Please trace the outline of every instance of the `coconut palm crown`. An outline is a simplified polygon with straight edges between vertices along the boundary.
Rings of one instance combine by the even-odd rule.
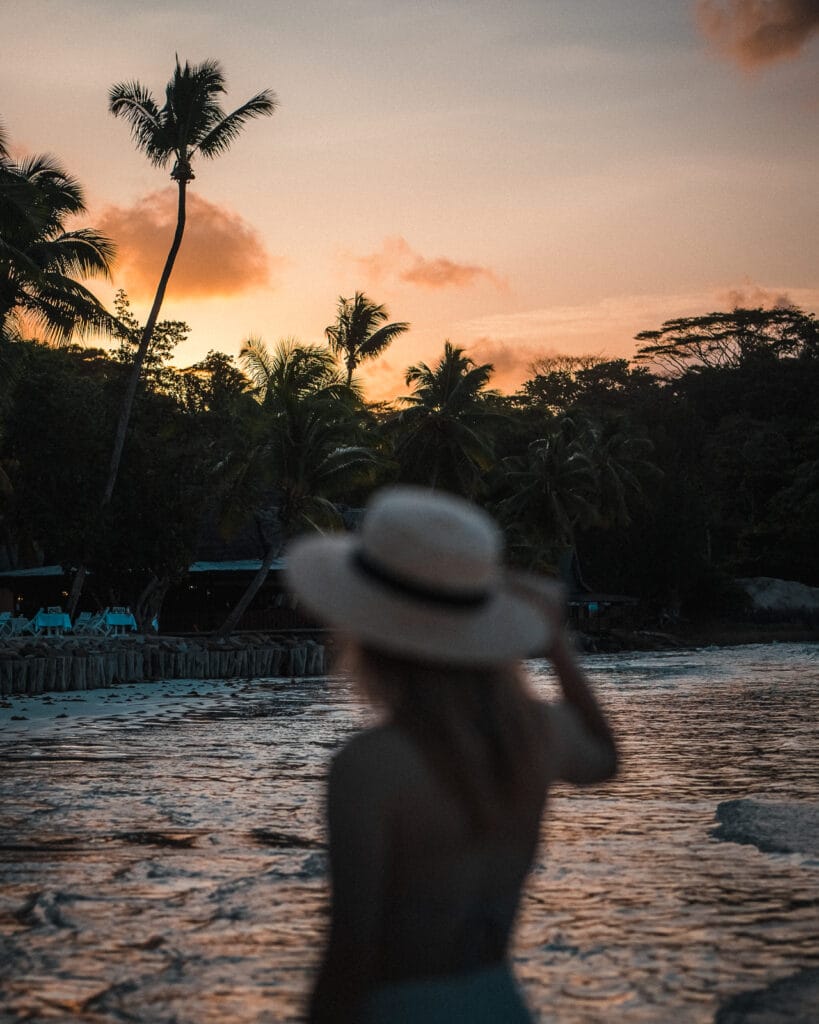
[[[409,329],[410,324],[406,322],[386,323],[390,316],[384,305],[374,304],[363,292],[356,292],[353,299],[339,297],[336,323],[325,328],[325,335],[333,353],[343,357],[347,373],[347,384],[351,385],[353,372],[362,361],[377,357],[399,335]]]
[[[497,394],[487,388],[494,368],[491,364],[477,364],[460,348],[446,341],[441,359],[432,367],[422,362],[408,368],[405,380],[415,391],[399,400],[407,406],[390,421],[389,429],[395,436],[395,452],[403,480],[443,489],[474,498],[483,485],[486,474],[493,464],[493,429],[504,418],[491,403]]]
[[[96,298],[77,278],[92,277],[109,277],[115,249],[110,240],[91,227],[65,231],[65,220],[86,211],[82,186],[49,155],[35,155],[14,163],[8,150],[5,136],[0,125],[0,334],[9,338],[18,336],[22,322],[41,328],[49,341],[66,342],[75,332],[83,334],[91,330],[111,331],[113,320]]]
[[[165,104],[160,108],[149,91],[137,81],[118,83],[111,88],[109,95],[109,111],[116,116],[124,117],[130,125],[133,140],[155,166],[165,167],[173,157],[175,161],[171,174],[172,179],[184,184],[195,178],[190,162],[197,153],[211,159],[227,151],[238,136],[247,121],[255,117],[272,114],[276,106],[276,99],[272,90],[264,90],[227,115],[219,104],[219,96],[225,92],[225,77],[218,61],[207,60],[198,65],[180,64],[177,56],[174,75],[167,85]]]

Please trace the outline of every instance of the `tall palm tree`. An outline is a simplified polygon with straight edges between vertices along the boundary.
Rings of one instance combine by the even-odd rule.
[[[372,303],[363,292],[356,292],[353,299],[339,297],[336,322],[325,329],[325,334],[333,354],[343,357],[347,373],[347,385],[351,385],[354,371],[362,361],[377,357],[396,337],[409,329],[410,324],[406,322],[385,323],[390,318],[385,306]]]
[[[227,151],[248,121],[256,117],[272,114],[276,106],[275,96],[269,89],[261,92],[227,115],[218,100],[225,91],[225,79],[220,64],[212,59],[197,65],[180,65],[177,57],[174,73],[166,87],[164,106],[160,108],[150,92],[139,82],[123,82],[112,86],[109,95],[109,110],[114,116],[123,117],[130,123],[132,139],[154,166],[164,167],[174,159],[170,178],[176,182],[178,193],[176,229],[159,281],[153,303],[139,342],[123,396],[101,505],[103,509],[110,505],[118,474],[134,401],[144,360],[148,351],[170,276],[182,241],[186,220],[186,189],[194,177],[192,162],[196,155],[211,159]],[[68,602],[69,612],[75,608],[83,588],[86,567],[80,565],[75,576]]]
[[[478,365],[459,348],[446,341],[442,358],[433,368],[421,362],[407,369],[406,384],[414,386],[414,393],[401,399],[408,407],[400,412],[388,426],[395,437],[395,454],[401,468],[402,479],[448,490],[473,498],[494,461],[492,437],[493,429],[503,417],[490,402],[495,393],[486,389],[493,371],[492,364]]]
[[[242,366],[255,385],[259,412],[248,425],[249,441],[226,475],[234,477],[235,487],[231,500],[244,508],[258,508],[272,490],[275,494],[278,534],[269,542],[261,566],[217,633],[223,637],[234,630],[264,582],[272,564],[289,538],[301,529],[337,529],[342,523],[333,500],[372,475],[377,459],[370,449],[356,443],[356,421],[357,401],[340,376],[328,350],[298,344],[294,339],[283,340],[271,354],[260,338],[246,340],[239,354]]]
[[[131,127],[132,137],[138,149],[142,150],[154,166],[164,167],[174,159],[170,177],[177,184],[178,196],[176,229],[159,281],[153,303],[143,331],[123,400],[102,505],[108,504],[113,493],[140,373],[182,240],[186,219],[186,189],[194,177],[192,162],[196,155],[211,159],[227,151],[249,119],[272,114],[276,106],[275,96],[269,89],[259,93],[227,115],[219,103],[219,96],[225,92],[225,79],[220,64],[214,60],[206,60],[201,64],[180,66],[178,57],[173,76],[167,84],[164,105],[160,108],[150,92],[137,81],[119,83],[110,88],[109,109],[114,116],[126,118]]]
[[[82,334],[92,330],[111,331],[113,320],[93,294],[78,281],[77,277],[109,277],[115,250],[110,240],[92,228],[65,230],[65,221],[70,217],[86,213],[83,189],[51,156],[33,156],[16,163],[11,159],[5,135],[0,125],[0,336],[8,338],[19,337],[21,321],[41,328],[48,339],[64,343],[76,332]]]

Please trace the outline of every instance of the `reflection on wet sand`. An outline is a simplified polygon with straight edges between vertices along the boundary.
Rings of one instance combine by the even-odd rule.
[[[325,862],[321,826],[322,779],[329,753],[366,716],[347,685],[319,680],[268,680],[249,683],[172,683],[107,691],[92,708],[70,693],[47,704],[11,699],[0,727],[0,881],[0,1003],[6,1020],[228,1024],[298,1020],[326,922]],[[711,1021],[718,1006],[737,993],[760,988],[819,963],[819,862],[807,854],[771,854],[712,837],[717,805],[726,800],[816,801],[819,796],[817,651],[807,645],[597,658],[589,663],[621,736],[624,770],[617,782],[585,791],[561,789],[552,795],[539,862],[524,899],[515,950],[518,972],[542,1021],[662,1020]],[[550,691],[543,666],[534,665],[539,689]]]

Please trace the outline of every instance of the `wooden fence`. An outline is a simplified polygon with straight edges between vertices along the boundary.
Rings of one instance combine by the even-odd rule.
[[[279,641],[229,647],[189,642],[153,642],[107,641],[95,649],[45,641],[0,648],[0,692],[1,696],[98,689],[125,683],[177,679],[216,679],[317,676],[325,673],[325,646],[314,639],[299,639],[291,642]]]

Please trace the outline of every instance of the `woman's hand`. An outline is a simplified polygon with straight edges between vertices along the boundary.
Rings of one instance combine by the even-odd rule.
[[[568,647],[565,627],[566,611],[566,591],[564,586],[556,580],[527,572],[514,572],[509,575],[507,583],[512,591],[540,610],[547,624],[548,634],[546,650],[551,658],[556,648]]]

